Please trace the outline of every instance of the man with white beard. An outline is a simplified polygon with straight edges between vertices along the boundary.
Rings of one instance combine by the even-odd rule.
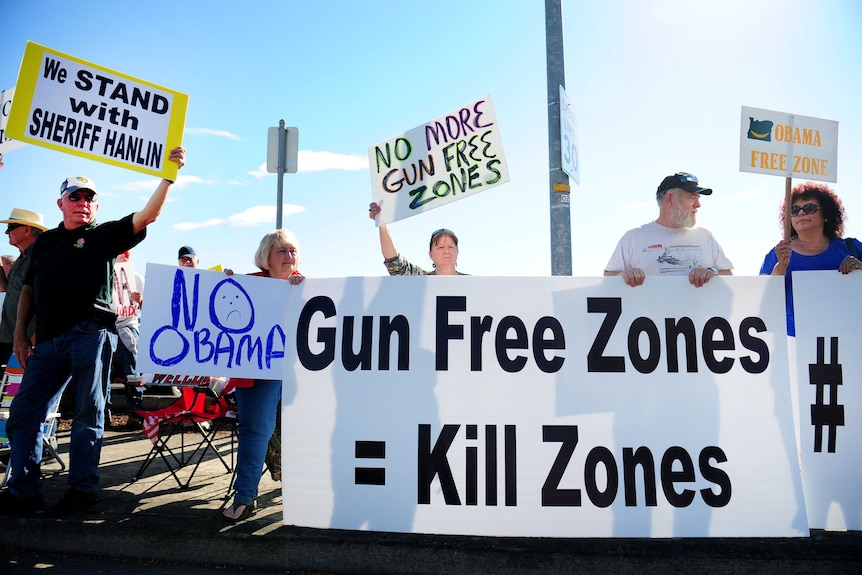
[[[658,219],[624,233],[604,270],[604,276],[621,275],[630,287],[642,285],[647,275],[688,275],[690,284],[700,288],[716,275],[731,275],[733,266],[712,234],[704,228],[696,228],[696,214],[700,204],[700,195],[712,195],[712,189],[700,187],[697,178],[689,173],[678,172],[663,179],[656,192],[656,199],[660,210]]]

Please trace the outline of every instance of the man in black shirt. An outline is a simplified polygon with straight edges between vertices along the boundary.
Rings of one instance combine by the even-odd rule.
[[[165,202],[172,181],[162,180],[144,208],[119,220],[96,225],[98,197],[95,184],[85,177],[70,177],[62,183],[59,204],[64,220],[57,228],[42,233],[33,247],[32,263],[20,296],[14,340],[14,353],[25,370],[19,391],[11,406],[7,429],[11,445],[10,465],[13,471],[6,491],[0,493],[0,515],[38,509],[44,504],[39,465],[41,454],[35,450],[36,439],[49,402],[71,373],[70,386],[76,409],[70,436],[69,488],[64,496],[50,511],[58,516],[85,510],[96,502],[99,485],[99,463],[104,424],[111,358],[117,342],[115,327],[116,315],[111,309],[114,262],[119,254],[132,248],[145,238],[147,225],[155,221]],[[24,329],[34,313],[36,318],[36,345],[32,347]],[[170,152],[169,159],[182,167],[185,162],[185,149],[178,147]]]

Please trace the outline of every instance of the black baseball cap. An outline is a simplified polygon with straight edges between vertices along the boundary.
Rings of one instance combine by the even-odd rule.
[[[678,188],[690,192],[699,193],[703,195],[711,195],[713,190],[709,188],[704,188],[700,187],[697,177],[691,174],[684,172],[677,172],[675,174],[665,177],[657,189],[657,197],[669,190]]]
[[[189,246],[184,246],[179,249],[178,255],[178,259],[182,259],[182,258],[187,256],[191,256],[195,257],[196,254],[193,248]]]

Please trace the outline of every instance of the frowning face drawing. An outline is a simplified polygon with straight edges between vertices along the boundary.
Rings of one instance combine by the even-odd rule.
[[[255,315],[253,304],[248,294],[239,283],[227,277],[215,286],[210,298],[210,318],[212,323],[223,331],[230,333],[241,333],[249,331],[254,325]]]

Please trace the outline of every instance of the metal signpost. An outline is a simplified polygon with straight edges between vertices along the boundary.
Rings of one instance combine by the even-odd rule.
[[[298,143],[298,127],[285,127],[285,120],[279,120],[279,126],[269,128],[268,133],[267,162],[267,173],[278,173],[277,194],[277,210],[276,229],[282,229],[283,200],[283,173],[297,173]]]
[[[561,151],[561,115],[560,94],[565,85],[561,0],[545,0],[548,115],[549,149],[550,207],[551,255],[552,276],[572,276],[571,230],[570,207],[569,201],[570,195],[569,176],[562,170]]]

